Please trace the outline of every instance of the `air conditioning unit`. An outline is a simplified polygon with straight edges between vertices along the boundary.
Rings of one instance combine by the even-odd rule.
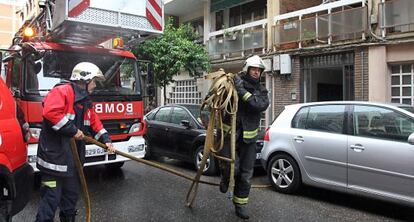
[[[292,72],[291,56],[288,54],[281,54],[280,57],[280,74],[282,75],[291,74]]]

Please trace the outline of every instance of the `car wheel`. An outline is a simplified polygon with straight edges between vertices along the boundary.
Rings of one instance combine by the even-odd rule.
[[[209,158],[207,160],[205,167],[203,171],[203,175],[214,175],[216,172],[216,163],[212,155],[210,154]],[[199,146],[196,151],[194,157],[194,161],[195,167],[198,171],[203,157],[203,154],[204,146]]]
[[[113,163],[105,164],[105,168],[106,167],[109,169],[117,169],[121,168],[124,164],[126,162],[117,162]]]
[[[296,192],[299,188],[301,184],[301,176],[299,168],[295,160],[289,156],[285,154],[278,154],[273,157],[268,165],[267,172],[270,181],[272,185],[278,192],[290,194]]]

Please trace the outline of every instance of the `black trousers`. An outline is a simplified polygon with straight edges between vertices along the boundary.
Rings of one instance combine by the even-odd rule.
[[[236,204],[247,204],[251,186],[251,179],[253,175],[254,168],[254,164],[256,159],[256,143],[246,143],[239,140],[236,144],[236,151],[235,174],[235,182],[233,202]],[[224,161],[220,161],[220,168],[222,179],[227,182],[229,181],[230,173],[230,163]],[[226,136],[224,139],[224,143],[223,148],[220,152],[221,155],[230,158],[230,151],[231,147],[230,142],[230,136]]]
[[[36,222],[45,221],[53,221],[57,207],[59,207],[60,211],[60,217],[74,217],[76,213],[76,204],[79,197],[80,191],[80,185],[77,173],[70,177],[60,177],[47,174],[41,173],[41,178],[42,184],[40,189],[41,197],[38,210],[36,217]]]

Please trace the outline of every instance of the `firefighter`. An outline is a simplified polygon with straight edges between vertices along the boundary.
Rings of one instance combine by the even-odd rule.
[[[246,208],[251,185],[251,180],[253,173],[254,164],[256,159],[256,143],[259,125],[261,117],[261,112],[265,111],[269,105],[268,92],[260,83],[260,78],[265,68],[263,61],[259,56],[255,55],[246,60],[243,69],[242,76],[236,75],[234,79],[234,83],[239,97],[237,116],[236,135],[236,150],[235,183],[233,199],[236,215],[244,220],[249,218]],[[224,146],[220,154],[227,157],[230,157],[230,137],[229,133],[231,129],[230,123],[230,119],[227,115],[224,119]],[[228,189],[230,170],[229,163],[220,161],[221,178],[220,187],[220,192],[226,193]]]
[[[107,145],[111,153],[115,151],[108,134],[98,117],[93,108],[92,103],[88,96],[92,92],[96,86],[96,81],[104,80],[104,76],[97,66],[88,62],[81,62],[74,67],[69,82],[65,82],[57,85],[48,93],[43,102],[43,125],[39,140],[37,156],[37,167],[40,171],[41,177],[41,197],[37,214],[36,221],[53,221],[56,210],[58,206],[60,210],[59,216],[61,221],[75,221],[76,209],[76,203],[78,199],[80,191],[80,184],[70,146],[70,139],[73,138],[77,141],[78,152],[83,165],[85,158],[85,144],[83,140],[84,132],[89,132],[95,139],[99,140]]]

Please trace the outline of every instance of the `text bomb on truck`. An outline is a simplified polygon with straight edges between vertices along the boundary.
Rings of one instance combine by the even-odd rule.
[[[130,51],[125,50],[119,37],[138,40],[143,37],[148,37],[162,34],[163,28],[163,1],[143,0],[134,0],[103,2],[98,0],[80,1],[56,1],[50,0],[41,5],[42,10],[38,16],[32,20],[28,21],[16,35],[9,50],[9,56],[3,60],[5,64],[5,75],[6,83],[13,93],[16,100],[22,108],[30,127],[30,137],[28,149],[28,161],[36,171],[36,162],[37,144],[42,125],[42,102],[45,96],[56,84],[68,80],[75,65],[81,62],[90,62],[98,66],[105,75],[106,80],[98,85],[95,90],[90,96],[94,104],[95,110],[110,135],[115,147],[121,151],[126,152],[138,157],[143,157],[145,153],[145,142],[142,136],[144,132],[143,121],[143,99],[140,67],[140,63]],[[86,146],[86,166],[104,164],[109,164],[113,167],[121,167],[127,158],[108,153],[98,146],[90,144]],[[104,48],[100,43],[108,43],[109,39],[114,39],[113,48]]]

